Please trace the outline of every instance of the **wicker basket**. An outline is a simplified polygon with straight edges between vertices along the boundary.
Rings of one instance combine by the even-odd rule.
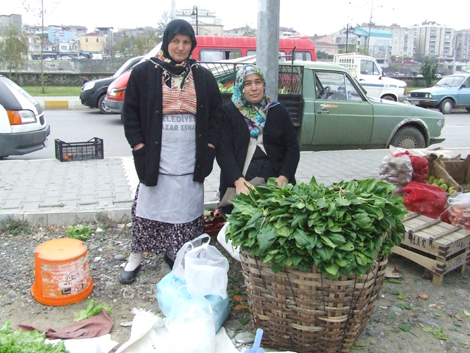
[[[255,326],[264,329],[263,346],[283,350],[291,350],[298,353],[315,352],[323,353],[348,352],[370,319],[376,301],[384,279],[385,268],[388,260],[386,257],[374,262],[368,273],[362,276],[350,275],[341,277],[337,280],[329,280],[313,266],[309,272],[303,272],[293,267],[288,267],[276,274],[271,271],[269,263],[265,264],[245,251],[240,254],[251,315]]]

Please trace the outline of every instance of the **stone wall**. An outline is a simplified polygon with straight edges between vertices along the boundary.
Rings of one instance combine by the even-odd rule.
[[[51,86],[81,86],[84,82],[96,79],[112,76],[122,65],[128,59],[123,59],[83,60],[74,59],[72,60],[45,60],[43,63],[43,69],[46,85]],[[41,73],[40,61],[36,60],[26,62],[20,70],[12,70],[12,80],[21,86],[26,85],[40,85],[40,71]],[[0,74],[10,78],[10,72],[7,68],[5,62],[0,62]]]

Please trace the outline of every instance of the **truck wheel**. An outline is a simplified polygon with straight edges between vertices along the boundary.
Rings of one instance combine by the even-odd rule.
[[[390,95],[383,95],[385,96],[381,97],[383,100],[394,101],[396,102],[397,101],[394,96]]]
[[[446,98],[440,103],[439,107],[440,111],[444,114],[449,114],[453,108],[453,102],[450,98]]]
[[[467,107],[465,108],[467,112],[470,112],[470,107]]]
[[[101,95],[98,101],[98,107],[101,113],[104,114],[110,114],[111,112],[105,103],[104,100],[106,96],[107,95]]]
[[[417,128],[409,126],[405,126],[407,127],[400,128],[397,132],[393,137],[391,141],[391,145],[398,147],[407,149],[414,148],[425,148],[426,144],[425,139],[423,135]]]

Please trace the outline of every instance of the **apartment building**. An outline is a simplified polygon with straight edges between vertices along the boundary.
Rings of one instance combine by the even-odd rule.
[[[413,27],[416,31],[415,50],[415,55],[423,57],[429,57],[441,60],[453,60],[454,50],[453,40],[454,38],[454,29],[448,26],[438,24],[435,22],[424,22],[423,24]]]
[[[397,26],[392,26],[387,28],[392,34],[391,53],[390,51],[391,56],[394,56],[402,58],[412,58],[414,54],[415,28],[409,28]]]
[[[79,46],[81,53],[91,57],[93,54],[97,55],[101,55],[101,57],[104,55],[107,41],[106,37],[101,35],[98,33],[88,33],[88,34],[80,36],[79,41]]]
[[[208,36],[223,36],[223,28],[222,21],[216,18],[216,15],[214,11],[203,9],[199,9],[196,5],[191,9],[186,9],[176,10],[176,18],[185,20],[193,26],[194,30],[197,35]]]
[[[19,28],[23,27],[22,26],[22,16],[17,14],[12,14],[10,15],[0,15],[0,33],[4,30],[11,26],[15,26]]]
[[[392,33],[385,29],[373,27],[356,27],[354,30],[355,35],[357,36],[357,42],[358,48],[366,49],[369,55],[374,57],[380,65],[384,68],[388,67],[390,59],[392,43]]]
[[[455,34],[455,38],[454,42],[455,50],[455,60],[463,62],[466,62],[470,60],[470,29],[465,30],[456,31]]]

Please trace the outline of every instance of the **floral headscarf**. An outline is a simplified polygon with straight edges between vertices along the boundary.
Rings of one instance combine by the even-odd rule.
[[[265,78],[260,69],[254,65],[243,65],[237,72],[232,97],[231,99],[233,103],[244,117],[249,129],[251,138],[257,138],[260,132],[264,127],[266,120],[266,116],[269,108],[279,104],[278,102],[270,100],[270,98],[265,94],[266,84]],[[246,76],[247,76],[253,74],[258,74],[264,82],[264,92],[263,97],[259,103],[251,103],[246,100],[244,93],[244,85]]]
[[[197,44],[196,36],[192,27],[186,20],[177,19],[170,22],[166,27],[163,36],[161,49],[158,53],[155,58],[149,59],[158,66],[162,67],[164,71],[165,82],[168,87],[171,87],[171,75],[178,76],[183,76],[183,79],[181,83],[181,88],[183,88],[185,81],[189,74],[191,66],[197,62],[192,58],[191,54]],[[191,39],[192,46],[190,55],[186,60],[179,62],[174,61],[171,57],[168,51],[168,46],[170,42],[176,34],[189,35]]]

